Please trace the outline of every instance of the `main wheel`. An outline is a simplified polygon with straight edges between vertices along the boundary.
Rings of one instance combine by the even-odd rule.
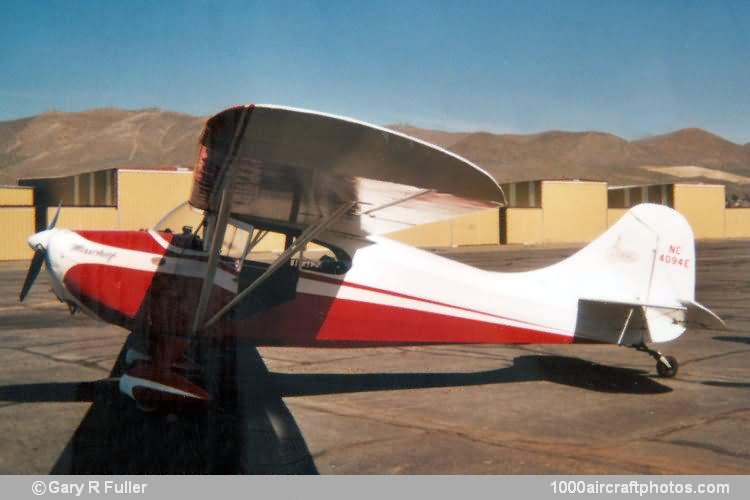
[[[672,356],[665,356],[658,361],[656,366],[659,376],[666,378],[670,378],[675,376],[678,371],[679,366],[678,362],[676,358]],[[667,363],[664,363],[663,359],[666,359]]]

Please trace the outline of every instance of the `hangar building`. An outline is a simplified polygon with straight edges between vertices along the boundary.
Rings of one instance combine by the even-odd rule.
[[[452,220],[418,226],[390,234],[393,238],[416,246],[437,248],[476,245],[521,244],[578,244],[590,241],[607,229],[631,207],[642,202],[660,203],[674,208],[688,217],[697,239],[728,238],[750,238],[750,208],[725,208],[725,188],[721,185],[693,184],[611,187],[606,182],[589,180],[536,180],[502,185],[509,203],[507,207],[482,211]],[[62,207],[58,225],[69,229],[140,229],[153,227],[166,213],[188,198],[192,184],[192,170],[177,166],[164,166],[150,169],[110,169],[56,178],[23,179],[20,186],[0,186],[0,227],[4,230],[0,243],[0,260],[30,259],[32,253],[25,242],[29,235],[44,228],[61,201]],[[283,237],[267,237],[259,250],[278,251],[283,248]]]

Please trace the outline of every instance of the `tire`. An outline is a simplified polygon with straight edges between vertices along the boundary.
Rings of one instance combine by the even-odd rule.
[[[657,371],[659,376],[665,378],[670,378],[674,377],[678,373],[679,365],[676,358],[672,356],[665,356],[666,359],[670,366],[669,367],[664,363],[661,360],[657,362]]]

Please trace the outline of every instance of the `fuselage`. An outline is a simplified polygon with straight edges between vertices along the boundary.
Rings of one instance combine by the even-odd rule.
[[[365,346],[452,343],[571,343],[574,338],[577,304],[528,273],[492,273],[382,238],[375,238],[354,252],[350,269],[343,274],[292,266],[243,301],[236,309],[209,328],[204,335],[245,338],[259,345],[360,347]],[[53,230],[46,238],[53,284],[59,297],[106,321],[132,330],[181,336],[190,330],[207,266],[207,253],[182,246],[177,235],[153,231],[83,231]],[[223,259],[217,270],[208,310],[209,317],[227,303],[265,266],[248,260],[240,273],[231,259]]]

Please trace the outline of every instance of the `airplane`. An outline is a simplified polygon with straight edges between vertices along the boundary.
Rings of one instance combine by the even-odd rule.
[[[397,230],[506,204],[502,189],[488,173],[464,158],[418,139],[368,123],[314,111],[271,105],[245,105],[226,109],[209,119],[201,136],[188,209],[200,223],[178,230],[101,231],[56,229],[59,208],[48,228],[29,237],[28,243],[35,252],[19,298],[24,300],[44,263],[56,296],[72,308],[136,333],[143,347],[129,349],[118,389],[146,410],[165,402],[210,401],[213,396],[194,353],[202,343],[241,341],[260,346],[327,347],[363,347],[441,344],[558,344],[595,343],[628,346],[653,356],[659,376],[674,377],[679,361],[648,346],[676,339],[691,325],[722,329],[723,320],[695,301],[695,251],[692,230],[683,216],[666,206],[647,204],[635,206],[602,235],[569,258],[548,267],[527,272],[505,273],[484,271],[389,239],[384,235]],[[270,233],[284,234],[285,250],[269,261],[258,260],[253,249]],[[308,245],[326,250],[319,259],[312,258]]]

